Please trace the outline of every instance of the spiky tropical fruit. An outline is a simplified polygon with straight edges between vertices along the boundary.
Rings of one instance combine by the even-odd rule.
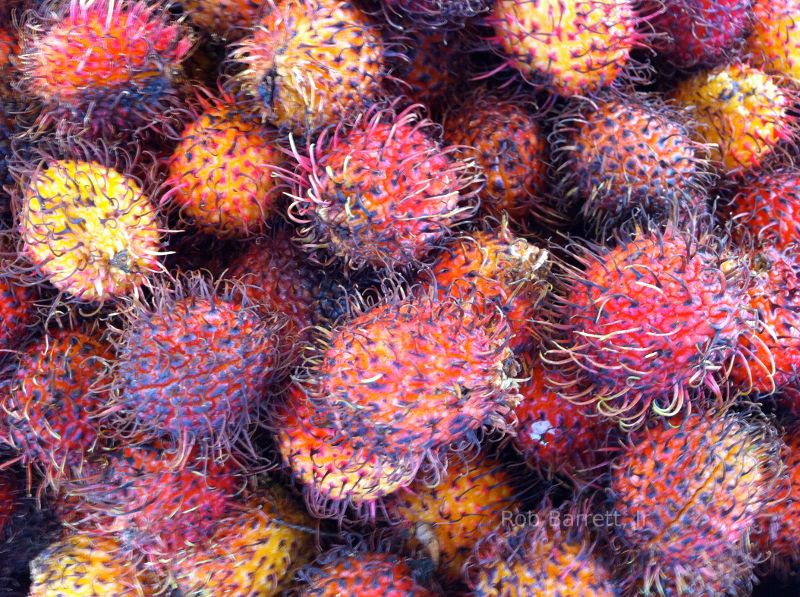
[[[18,450],[26,464],[34,463],[44,470],[49,480],[56,483],[67,474],[71,467],[81,467],[97,446],[102,420],[101,413],[109,406],[110,367],[113,352],[109,344],[99,334],[78,330],[67,329],[53,332],[31,346],[20,358],[18,367],[6,387],[7,396],[2,402],[5,441]]]
[[[388,499],[387,508],[392,519],[396,518],[399,524],[395,528],[408,537],[408,545],[420,548],[438,567],[441,573],[447,580],[456,582],[461,579],[463,566],[476,543],[483,537],[496,530],[505,519],[522,509],[512,475],[503,465],[493,459],[480,457],[469,460],[452,457],[435,485],[419,478],[406,489],[398,491]]]
[[[435,593],[423,586],[415,580],[413,570],[404,559],[393,554],[370,552],[349,552],[331,554],[310,570],[308,584],[300,588],[299,593],[300,597],[338,597],[342,595],[357,595],[361,597],[433,597]]]
[[[248,423],[261,398],[273,368],[277,366],[278,324],[261,316],[257,309],[241,299],[241,290],[234,286],[219,292],[199,276],[191,276],[170,287],[158,288],[150,303],[139,303],[125,313],[128,320],[122,332],[115,371],[120,404],[126,410],[138,432],[146,436],[170,438],[179,445],[188,443],[214,449],[229,448],[238,440],[245,440]]]
[[[466,300],[486,301],[502,310],[506,317],[513,336],[511,346],[516,350],[529,346],[538,337],[539,333],[532,321],[537,315],[537,307],[548,291],[547,275],[550,267],[548,252],[513,234],[505,224],[498,229],[476,233],[458,238],[446,246],[432,266],[431,273],[440,297],[444,299],[449,295],[456,295]]]
[[[260,0],[182,0],[182,5],[192,23],[205,31],[229,40],[236,40],[247,34],[248,30],[257,24],[264,3]]]
[[[616,515],[614,530],[624,538],[622,555],[626,586],[640,594],[691,595],[737,594],[748,583],[752,562],[748,553],[747,534],[762,509],[771,498],[781,470],[777,432],[758,418],[713,412],[688,414],[679,422],[656,421],[633,440],[631,446],[613,462],[610,490]]]
[[[398,17],[407,19],[416,26],[422,28],[438,29],[450,27],[457,27],[463,25],[465,20],[475,17],[486,12],[490,4],[490,0],[383,0],[384,5],[391,13],[395,13]]]
[[[177,582],[184,596],[213,595],[217,597],[269,597],[278,594],[291,578],[293,571],[313,557],[316,537],[313,520],[278,487],[268,487],[252,497],[231,516],[220,521],[213,536],[208,542],[193,547],[173,565]]]
[[[26,284],[22,280],[10,273],[11,267],[10,261],[0,254],[0,266],[7,271],[0,276],[0,351],[17,349],[22,347],[32,331],[38,319],[36,305],[37,294],[35,289]],[[0,354],[0,362],[6,360],[1,351]],[[0,238],[0,252],[4,244]]]
[[[306,397],[302,388],[295,385],[290,390],[286,401],[276,409],[274,420],[277,447],[284,462],[294,478],[302,484],[304,496],[310,511],[320,517],[331,517],[341,515],[349,507],[373,519],[378,500],[412,483],[420,463],[418,458],[399,459],[369,447],[358,447],[358,441],[317,420],[313,406]]]
[[[12,140],[16,131],[16,124],[11,114],[11,110],[1,105],[0,106],[0,226],[7,227],[11,222],[11,198],[8,191],[9,186],[14,183],[9,170],[9,158],[12,154]]]
[[[102,596],[129,597],[138,597],[157,594],[158,584],[152,575],[142,571],[135,562],[125,557],[120,557],[121,546],[111,538],[74,534],[46,548],[31,564],[31,585],[29,597],[98,597]]]
[[[508,524],[483,538],[475,548],[467,568],[471,588],[475,597],[521,597],[532,595],[611,597],[618,594],[618,590],[612,581],[610,572],[591,542],[586,527],[589,514],[584,506],[573,506],[567,504],[558,509],[547,506],[528,514],[526,524]]]
[[[800,240],[800,170],[789,167],[775,170],[762,172],[742,184],[730,206],[730,217],[736,225],[753,237],[761,245],[773,245],[781,249],[788,249]]]
[[[191,49],[193,41],[181,24],[173,21],[164,2],[144,2],[136,0],[49,0],[37,11],[30,11],[23,24],[19,62],[23,76],[22,87],[25,93],[44,104],[38,124],[42,127],[73,135],[85,129],[92,135],[116,136],[122,132],[154,127],[164,123],[168,113],[176,102],[176,87],[183,61]]]
[[[556,326],[563,334],[546,353],[546,361],[562,369],[562,374],[573,380],[583,380],[576,402],[596,402],[601,413],[617,418],[625,426],[636,426],[642,422],[650,409],[661,415],[677,414],[688,399],[690,389],[705,386],[718,393],[718,380],[725,380],[725,365],[734,355],[739,338],[750,331],[752,320],[742,282],[747,269],[744,258],[722,249],[718,240],[709,236],[695,237],[671,227],[661,234],[639,230],[622,238],[615,248],[575,248],[583,269],[566,269],[563,292],[554,299],[563,318]]]
[[[754,8],[753,28],[747,39],[745,50],[751,64],[773,75],[784,78],[796,84],[800,79],[800,40],[798,36],[798,27],[800,27],[800,5],[794,0],[753,0]]]
[[[253,32],[239,43],[231,56],[247,67],[237,76],[243,91],[256,105],[265,118],[277,126],[302,134],[325,125],[332,124],[357,113],[381,95],[381,85],[385,74],[386,48],[379,27],[348,0],[286,0],[277,4],[267,3],[265,14]]]
[[[637,30],[638,18],[633,3],[628,0],[498,0],[486,21],[495,29],[493,41],[504,53],[510,65],[519,71],[526,81],[547,86],[560,94],[568,96],[589,94],[614,83],[630,62],[630,52],[642,44]]]
[[[2,19],[0,19],[0,104],[14,101],[14,91],[12,84],[15,74],[14,67],[12,61],[19,51],[18,42],[18,37],[16,29],[11,26],[6,25]]]
[[[279,136],[277,131],[268,126],[263,126],[239,113],[231,96],[220,99],[198,99],[198,115],[186,128],[169,161],[167,187],[173,191],[169,201],[177,207],[185,220],[203,232],[225,238],[248,236],[263,230],[266,220],[276,209],[282,193],[278,179],[274,175],[276,168],[280,168],[285,160],[285,155],[278,146]]]
[[[653,39],[653,46],[673,64],[680,68],[690,68],[697,65],[713,65],[724,61],[737,53],[753,21],[753,0],[723,0],[716,2],[705,0],[666,0],[657,5],[653,4],[651,12],[654,16],[649,20],[657,34]]]
[[[45,278],[59,290],[79,301],[98,302],[130,294],[136,294],[149,275],[160,270],[158,259],[161,248],[159,221],[155,208],[138,180],[133,177],[95,162],[57,160],[43,163],[24,181],[18,214],[20,231],[24,244],[22,252],[35,266],[37,274]]]
[[[448,297],[444,300],[418,292],[404,300],[390,298],[335,328],[308,373],[308,393],[314,405],[320,426],[331,428],[349,437],[355,449],[367,448],[395,461],[423,455],[455,442],[476,441],[473,432],[483,425],[504,426],[504,417],[516,402],[516,363],[509,347],[509,327],[496,308]]]
[[[458,108],[447,114],[444,124],[444,136],[451,145],[462,146],[464,154],[475,160],[481,166],[485,179],[485,184],[479,194],[483,210],[496,215],[506,212],[513,218],[518,220],[530,215],[533,209],[541,204],[547,168],[547,141],[537,119],[522,101],[498,96],[486,89],[481,89],[468,96]]]
[[[659,219],[694,209],[704,199],[706,147],[692,140],[690,130],[676,111],[654,97],[641,94],[599,99],[561,117],[557,126],[559,139],[555,146],[555,156],[559,164],[557,174],[559,193],[567,203],[578,206],[586,219],[600,223],[614,223],[634,215]]]
[[[773,150],[779,141],[790,136],[790,118],[787,111],[791,102],[788,95],[771,76],[760,70],[743,63],[733,63],[697,73],[678,84],[673,93],[674,98],[696,122],[693,133],[697,141],[710,144],[712,162],[725,173],[737,173],[758,167]]]
[[[425,258],[452,229],[476,210],[470,199],[475,192],[467,190],[476,176],[473,164],[454,158],[454,148],[443,148],[433,133],[433,123],[420,117],[413,107],[398,114],[392,109],[374,109],[362,115],[351,129],[344,133],[336,132],[329,138],[325,133],[312,151],[312,156],[302,159],[305,172],[289,213],[302,226],[303,244],[312,251],[321,247],[357,268],[366,264],[379,268],[407,265]]]

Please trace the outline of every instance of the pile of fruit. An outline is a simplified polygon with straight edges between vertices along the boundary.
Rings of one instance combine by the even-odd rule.
[[[800,568],[800,177],[797,106],[800,89],[800,0],[2,0],[0,21],[0,596],[71,597],[434,596],[748,596],[766,582],[791,595],[791,574]]]

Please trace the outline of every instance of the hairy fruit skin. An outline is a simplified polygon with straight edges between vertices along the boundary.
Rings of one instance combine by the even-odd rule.
[[[438,31],[442,29],[455,29],[463,26],[465,21],[485,13],[491,3],[487,0],[382,0],[387,9],[402,19],[408,20],[415,29]],[[388,15],[391,23],[393,15]]]
[[[800,7],[795,0],[754,0],[754,17],[753,29],[747,39],[745,50],[750,63],[768,73],[787,80],[795,84],[800,80],[800,37],[797,32],[800,25]]]
[[[38,321],[36,302],[37,294],[35,290],[10,274],[0,275],[0,351],[12,349],[23,344],[22,340],[30,336],[30,331]],[[0,257],[0,266],[8,267],[8,262]],[[0,362],[5,359],[1,356]]]
[[[432,122],[421,119],[412,107],[399,114],[392,109],[376,110],[363,114],[351,129],[342,134],[337,130],[330,139],[325,134],[312,151],[312,156],[303,160],[305,166],[303,179],[296,192],[289,216],[304,226],[302,242],[311,251],[321,246],[355,268],[368,265],[378,268],[402,267],[422,260],[448,235],[453,227],[471,216],[475,210],[468,187],[474,180],[474,165],[454,157],[454,148],[442,148],[431,132]]]
[[[236,40],[246,35],[247,31],[256,25],[260,16],[263,4],[262,0],[182,0],[182,4],[187,12],[191,21],[203,30],[228,40]]]
[[[22,87],[26,94],[42,102],[45,106],[38,125],[47,129],[54,127],[59,134],[74,134],[86,128],[91,135],[117,136],[121,133],[160,125],[164,120],[164,114],[176,101],[176,84],[181,72],[181,63],[190,52],[193,42],[181,25],[171,21],[165,5],[127,0],[48,0],[39,13],[30,12],[23,26],[19,63],[23,76]]]
[[[24,187],[18,216],[21,236],[24,242],[23,253],[36,267],[37,271],[59,290],[80,301],[101,302],[130,294],[135,294],[150,274],[161,269],[158,260],[161,247],[161,233],[155,207],[134,178],[94,162],[63,160],[48,163],[34,172]]]
[[[243,91],[256,105],[259,112],[274,125],[300,135],[337,122],[355,114],[380,97],[385,70],[386,50],[380,29],[350,2],[345,0],[286,0],[276,5],[268,3],[266,12],[253,32],[239,43],[232,56],[247,68],[237,76]]]
[[[697,141],[711,145],[711,160],[723,173],[737,173],[758,167],[767,156],[771,154],[780,140],[789,137],[791,121],[787,111],[790,105],[790,98],[774,79],[762,71],[742,63],[735,63],[696,73],[677,85],[672,96],[697,123],[694,133]]]
[[[630,60],[630,52],[641,44],[636,30],[637,18],[633,4],[626,0],[498,0],[487,21],[495,30],[494,42],[507,57],[509,63],[528,81],[545,84],[559,94],[567,96],[586,95],[613,84],[620,76]]]
[[[800,170],[793,168],[783,168],[773,171],[764,171],[747,180],[732,201],[730,219],[734,221],[737,227],[751,236],[762,246],[771,246],[784,250],[791,248],[800,238]]]

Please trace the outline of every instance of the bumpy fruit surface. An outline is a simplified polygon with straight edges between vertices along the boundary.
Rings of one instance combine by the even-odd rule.
[[[768,73],[785,78],[795,83],[800,82],[800,36],[798,35],[800,26],[800,5],[794,0],[753,0],[755,17],[752,30],[747,39],[746,50],[750,63]]]
[[[768,155],[772,153],[778,142],[790,135],[790,121],[787,111],[791,100],[773,78],[762,71],[742,63],[734,63],[698,73],[679,83],[673,94],[676,100],[696,122],[695,137],[698,141],[711,145],[711,157],[714,163],[725,172],[737,172],[758,167]]]
[[[193,23],[204,30],[229,40],[239,38],[246,34],[249,29],[257,24],[264,3],[260,0],[182,0],[182,5]]]
[[[443,134],[449,143],[462,147],[465,154],[476,161],[483,171],[485,183],[479,194],[482,208],[492,214],[498,215],[505,211],[514,219],[526,218],[539,203],[544,190],[547,165],[547,142],[539,122],[521,101],[499,97],[484,89],[469,96],[460,107],[446,116]]]
[[[241,41],[232,56],[247,67],[238,77],[244,93],[256,103],[259,111],[273,124],[300,134],[341,120],[356,113],[379,97],[385,72],[386,49],[380,29],[363,13],[350,2],[343,0],[287,0],[275,6],[267,5],[266,13],[252,34]]]
[[[193,42],[181,25],[172,20],[164,4],[127,0],[48,0],[38,12],[29,12],[23,28],[20,59],[24,91],[44,104],[40,125],[72,134],[86,127],[91,134],[109,134],[156,126],[163,120],[164,114],[175,101],[177,79],[180,74],[182,62],[189,52]]]
[[[138,569],[135,563],[120,555],[121,549],[119,544],[110,538],[102,538],[79,534],[75,534],[49,547],[31,563],[32,584],[29,597],[96,597],[113,595],[117,597],[138,597],[156,594],[158,586],[152,577]]]
[[[771,499],[780,469],[779,447],[774,430],[757,420],[750,421],[738,415],[710,413],[688,415],[674,426],[659,420],[633,440],[633,444],[614,462],[610,489],[618,519],[614,529],[622,535],[630,552],[622,555],[626,564],[626,583],[646,594],[657,592],[670,595],[723,594],[747,581],[752,563],[747,553],[746,536],[762,509]]]
[[[567,96],[589,94],[616,81],[630,60],[630,52],[640,44],[636,30],[637,18],[633,4],[627,0],[498,0],[488,19],[495,32],[494,42],[502,49],[511,65],[519,71],[526,80],[545,84],[560,94]]]
[[[31,260],[41,274],[59,290],[81,301],[102,301],[136,292],[150,274],[159,270],[160,230],[155,208],[137,180],[132,177],[94,162],[62,160],[51,162],[35,171],[24,188],[19,214],[21,236],[24,242],[23,254]]]
[[[345,134],[334,134],[330,140],[325,134],[306,163],[307,174],[298,189],[290,213],[297,222],[305,225],[303,242],[311,250],[321,246],[356,267],[367,264],[380,268],[406,265],[422,259],[447,235],[452,227],[470,216],[476,208],[468,203],[472,193],[465,191],[474,180],[474,166],[454,157],[452,148],[442,148],[432,133],[434,123],[420,118],[411,108],[398,115],[391,109],[369,111]]]
[[[12,82],[15,75],[14,67],[11,61],[19,52],[17,31],[13,27],[5,25],[0,18],[0,103],[9,102],[13,101],[15,93],[12,87]]]
[[[800,170],[792,168],[784,168],[773,171],[766,171],[745,182],[738,194],[734,197],[731,208],[731,218],[734,222],[762,245],[773,245],[781,249],[788,249],[800,240]]]
[[[36,291],[8,272],[3,275],[0,275],[0,351],[21,347],[24,341],[30,334],[37,321],[36,298]],[[0,267],[9,268],[9,262],[0,256]],[[6,360],[0,356],[0,361]]]
[[[280,590],[291,578],[292,571],[312,558],[315,543],[314,522],[288,496],[276,487],[267,489],[252,498],[234,515],[221,521],[211,540],[191,550],[173,566],[179,586],[185,595],[213,595],[217,597],[268,597],[281,594]]]
[[[706,386],[717,392],[716,377],[725,378],[725,364],[735,354],[737,340],[748,331],[751,318],[740,278],[747,272],[740,257],[720,252],[712,238],[695,239],[670,227],[663,235],[639,231],[624,239],[614,248],[585,249],[577,256],[584,262],[584,270],[567,271],[562,302],[556,309],[564,315],[559,327],[565,334],[564,340],[556,340],[546,356],[548,362],[562,368],[565,376],[584,380],[585,399],[596,403],[600,412],[619,419],[625,426],[635,426],[643,421],[651,407],[656,414],[671,415],[681,410],[691,388]]]

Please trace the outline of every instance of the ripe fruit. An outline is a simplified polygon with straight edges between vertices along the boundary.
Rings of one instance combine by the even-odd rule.
[[[16,75],[14,66],[12,61],[19,51],[17,30],[13,27],[5,24],[2,18],[0,18],[0,104],[11,102],[15,100],[15,93],[11,83]],[[0,107],[0,114],[2,110]]]
[[[37,294],[36,290],[11,273],[11,263],[0,254],[0,267],[7,271],[0,276],[0,362],[5,360],[2,351],[23,347],[38,320],[36,305]],[[5,245],[0,238],[0,252]]]
[[[129,294],[136,294],[149,275],[159,270],[160,230],[155,208],[137,180],[131,176],[93,162],[62,160],[47,162],[36,168],[24,185],[18,213],[20,232],[25,245],[22,252],[36,266],[36,273],[45,278],[59,290],[80,301],[99,302]]]
[[[105,537],[96,537],[80,534],[73,534],[65,539],[51,545],[31,563],[32,584],[29,597],[94,597],[98,596],[133,597],[156,594],[158,587],[156,580],[150,575],[144,572],[131,560],[124,556],[120,557],[121,547],[115,540]]]
[[[577,256],[584,269],[566,269],[562,297],[555,297],[555,308],[564,318],[556,327],[565,337],[554,340],[545,360],[562,370],[568,381],[582,380],[576,402],[595,402],[601,413],[619,419],[623,426],[636,426],[642,422],[651,408],[657,415],[672,416],[687,402],[689,389],[705,386],[718,394],[717,380],[724,380],[727,362],[733,357],[739,338],[750,330],[751,318],[740,278],[747,269],[740,257],[722,252],[717,241],[710,237],[696,238],[669,227],[662,235],[641,230],[623,238],[615,248],[579,249]]]
[[[291,580],[292,572],[311,558],[315,545],[314,522],[277,486],[262,491],[252,498],[233,515],[219,522],[213,537],[206,543],[194,547],[173,566],[179,587],[184,595],[213,595],[217,597],[268,597],[279,594],[281,589]]]
[[[39,465],[45,472],[49,481],[55,483],[61,480],[72,467],[81,467],[98,442],[104,411],[109,404],[110,364],[114,354],[108,343],[98,335],[79,330],[59,330],[36,342],[20,358],[18,367],[6,388],[8,393],[2,404],[5,441],[21,452],[23,461]]]
[[[754,13],[753,28],[747,39],[745,50],[752,65],[768,73],[795,83],[800,79],[800,40],[798,36],[798,23],[800,23],[800,7],[795,0],[754,0]]]
[[[538,334],[532,322],[537,314],[537,307],[547,292],[547,275],[549,271],[549,255],[547,251],[528,243],[524,238],[516,236],[503,224],[499,229],[483,232],[477,232],[457,239],[448,245],[432,265],[431,272],[439,295],[443,300],[448,296],[457,296],[465,300],[486,301],[488,309],[493,305],[499,307],[505,315],[513,336],[511,343],[513,349],[518,350],[533,343]]]
[[[417,458],[396,459],[368,446],[357,447],[358,441],[332,427],[320,425],[312,404],[307,399],[302,388],[295,385],[290,389],[286,402],[278,407],[274,419],[277,447],[292,476],[301,483],[309,510],[318,517],[334,517],[342,515],[347,507],[352,507],[374,519],[376,501],[410,484],[413,480],[420,463]]]
[[[182,0],[181,4],[192,22],[203,30],[228,40],[236,40],[247,34],[248,30],[257,24],[263,3],[259,0]]]
[[[636,30],[638,20],[633,3],[627,0],[499,0],[486,20],[494,29],[495,37],[492,41],[504,52],[510,65],[519,71],[526,81],[547,86],[559,94],[569,96],[590,94],[615,82],[629,63],[631,51],[641,45],[640,36]]]
[[[199,445],[217,450],[230,447],[238,440],[246,440],[246,432],[252,413],[259,403],[276,361],[278,325],[272,320],[266,320],[249,303],[241,301],[241,292],[234,287],[219,293],[200,276],[192,276],[170,288],[156,289],[156,294],[150,302],[137,304],[126,314],[128,321],[122,333],[116,369],[120,404],[126,409],[138,432],[150,437],[164,436],[179,444]]]
[[[444,135],[448,142],[461,147],[464,155],[474,160],[481,167],[486,181],[479,194],[483,211],[496,215],[506,212],[514,219],[520,220],[529,215],[542,202],[541,198],[545,188],[547,141],[538,120],[521,100],[501,98],[484,88],[470,95],[458,108],[447,115],[444,125]]]
[[[724,62],[738,50],[753,21],[752,7],[754,0],[722,0],[713,2],[708,0],[667,0],[652,7],[654,16],[650,21],[657,35],[654,39],[654,47],[677,67],[687,69],[700,64],[709,65]]]
[[[232,55],[233,59],[243,64],[245,69],[237,76],[243,91],[265,118],[275,125],[301,135],[323,126],[335,123],[357,113],[381,95],[381,85],[385,72],[386,49],[380,29],[348,0],[286,0],[277,5],[267,4],[265,14],[253,32],[239,43]]]
[[[578,205],[585,219],[600,223],[617,222],[632,215],[661,219],[695,208],[704,199],[706,148],[690,139],[691,132],[677,113],[651,96],[633,96],[599,99],[572,114],[563,115],[557,126],[559,137],[554,153],[558,163],[559,193],[567,202]]]
[[[762,71],[742,63],[734,63],[698,73],[679,83],[673,94],[675,99],[696,122],[695,139],[710,145],[712,163],[726,173],[739,173],[745,170],[758,167],[773,150],[779,141],[790,136],[790,118],[787,111],[791,102],[786,92],[780,88],[774,79]]]
[[[167,114],[176,102],[176,88],[183,62],[194,43],[181,25],[171,20],[166,4],[128,0],[48,0],[38,12],[29,12],[22,29],[20,65],[25,93],[43,103],[43,110],[37,125],[67,135],[73,135],[84,130],[93,137],[98,135],[113,136],[136,129],[157,127],[166,122]]]
[[[747,552],[747,534],[765,504],[770,500],[781,469],[776,431],[755,417],[746,418],[737,414],[710,412],[687,415],[673,424],[660,420],[644,431],[612,465],[611,494],[617,516],[614,528],[624,539],[624,553],[620,554],[628,587],[649,595],[651,590],[670,595],[735,594],[748,582],[752,562]]]
[[[454,457],[449,459],[446,469],[434,486],[419,478],[406,489],[396,492],[389,499],[387,505],[391,518],[399,520],[396,528],[407,536],[411,545],[420,548],[438,567],[442,575],[449,581],[456,582],[461,578],[463,566],[473,547],[480,539],[495,530],[507,516],[521,509],[511,475],[499,462],[486,458],[479,458],[469,461]]]
[[[521,597],[532,595],[568,595],[600,597],[611,597],[618,594],[606,566],[591,543],[585,529],[585,522],[590,514],[584,508],[567,505],[557,509],[545,507],[529,514],[530,522],[499,529],[478,542],[467,569],[473,594],[477,597],[492,597],[496,596]]]
[[[773,245],[781,249],[788,249],[800,240],[800,170],[792,168],[784,168],[773,171],[765,171],[746,181],[732,202],[730,217],[738,227],[752,235],[760,245]]]
[[[489,0],[382,0],[389,12],[394,13],[401,19],[406,18],[415,26],[424,29],[431,29],[436,30],[442,28],[463,26],[465,20],[483,14],[490,4]],[[388,19],[392,20],[390,14]]]
[[[456,159],[452,148],[443,149],[432,133],[433,123],[420,117],[412,107],[398,114],[392,109],[374,109],[362,115],[350,130],[343,134],[338,130],[329,138],[325,133],[307,158],[301,158],[305,172],[301,183],[296,190],[290,216],[303,226],[304,244],[312,251],[323,247],[355,268],[368,265],[378,268],[404,266],[423,259],[459,223],[474,214],[475,206],[469,204],[470,193],[463,193],[474,180],[475,173],[472,164]]]
[[[413,570],[405,560],[393,554],[362,552],[349,553],[333,554],[309,571],[309,583],[299,590],[300,597],[338,597],[344,595],[350,595],[362,597],[432,597],[434,593],[418,583],[415,579]]]
[[[243,237],[262,231],[266,220],[275,211],[282,194],[275,172],[286,160],[278,145],[279,136],[276,130],[247,119],[237,111],[233,98],[226,97],[222,99],[198,100],[200,112],[182,133],[181,138],[170,159],[166,186],[174,191],[169,201],[178,208],[183,219],[203,232],[224,238]]]

